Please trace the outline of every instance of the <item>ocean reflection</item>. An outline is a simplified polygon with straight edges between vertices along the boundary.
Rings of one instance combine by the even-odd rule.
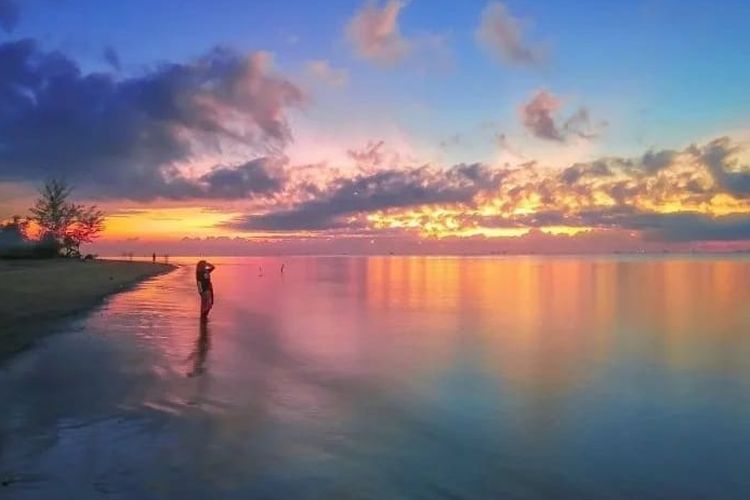
[[[199,322],[197,296],[190,265],[117,296],[92,313],[71,321],[41,346],[0,367],[0,481],[0,496],[23,498],[95,498],[104,494],[116,498],[555,498],[749,497],[750,484],[745,471],[750,461],[750,311],[750,262],[743,259],[404,258],[212,258],[216,303],[208,322]]]
[[[199,321],[199,330],[198,337],[196,342],[195,349],[191,354],[188,359],[193,361],[193,365],[192,369],[188,374],[189,377],[200,375],[204,373],[206,369],[205,365],[210,347],[210,336],[208,322],[206,321]]]

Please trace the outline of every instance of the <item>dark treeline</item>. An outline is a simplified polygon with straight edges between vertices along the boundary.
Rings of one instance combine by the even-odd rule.
[[[62,180],[49,180],[39,191],[39,196],[27,217],[15,216],[9,221],[0,225],[0,258],[50,258],[62,256],[80,259],[80,244],[92,242],[104,228],[104,213],[95,206],[88,206],[74,203],[69,200],[73,188]]]

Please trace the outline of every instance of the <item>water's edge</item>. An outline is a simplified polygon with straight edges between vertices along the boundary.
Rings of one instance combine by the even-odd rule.
[[[178,264],[160,264],[160,268],[147,274],[134,277],[83,302],[75,305],[75,307],[53,315],[36,317],[33,322],[26,322],[22,324],[12,324],[6,327],[0,339],[0,367],[4,366],[15,356],[32,348],[42,339],[49,335],[58,333],[67,322],[77,317],[84,316],[116,295],[130,291],[139,285],[160,276],[174,272],[182,266]]]

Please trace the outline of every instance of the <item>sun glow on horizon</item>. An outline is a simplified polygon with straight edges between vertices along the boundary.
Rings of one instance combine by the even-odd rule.
[[[222,228],[222,225],[237,217],[238,213],[208,210],[204,207],[172,207],[168,208],[154,208],[132,209],[113,213],[106,217],[103,237],[123,239],[136,237],[141,238],[182,238],[186,236],[234,236],[237,232]]]

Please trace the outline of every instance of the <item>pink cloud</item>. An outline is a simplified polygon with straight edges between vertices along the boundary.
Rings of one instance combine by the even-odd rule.
[[[536,93],[531,100],[520,108],[521,121],[525,128],[537,138],[553,141],[563,142],[571,136],[586,139],[596,138],[600,129],[605,126],[607,122],[602,122],[596,126],[592,125],[588,109],[581,107],[560,125],[556,122],[555,115],[560,109],[562,104],[559,98],[547,91],[541,90]]]
[[[562,141],[563,137],[556,124],[553,115],[557,112],[561,105],[559,99],[552,94],[546,91],[539,91],[531,100],[520,108],[521,119],[524,126],[535,136],[539,138],[550,140]]]
[[[308,75],[319,81],[335,87],[341,87],[347,85],[349,78],[349,74],[348,70],[341,68],[333,68],[327,60],[311,60],[306,63],[305,70]]]
[[[477,42],[483,46],[503,63],[522,65],[535,65],[541,63],[544,58],[544,53],[540,48],[529,44],[524,40],[523,25],[522,21],[512,16],[504,4],[500,2],[490,2],[481,14],[480,24],[475,33]]]
[[[347,26],[346,33],[356,52],[359,57],[370,60],[381,65],[391,65],[405,58],[411,50],[411,42],[401,35],[398,22],[398,17],[401,9],[405,6],[405,2],[398,0],[389,0],[382,8],[373,3],[366,4],[351,20]]]

